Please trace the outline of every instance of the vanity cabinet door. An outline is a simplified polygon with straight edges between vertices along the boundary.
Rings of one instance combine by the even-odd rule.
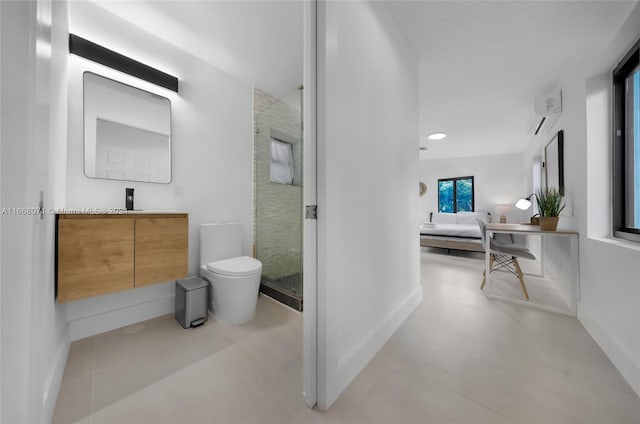
[[[188,217],[160,217],[158,218],[136,218],[135,229],[135,286],[137,287],[185,278],[188,273]]]
[[[134,287],[134,218],[107,219],[61,218],[58,223],[58,302],[66,302],[132,288]]]

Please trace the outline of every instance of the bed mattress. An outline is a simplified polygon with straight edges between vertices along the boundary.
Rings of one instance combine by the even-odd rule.
[[[426,235],[443,236],[467,238],[475,238],[480,239],[481,237],[479,225],[449,224],[432,223],[430,224],[422,224],[420,227],[420,235]]]

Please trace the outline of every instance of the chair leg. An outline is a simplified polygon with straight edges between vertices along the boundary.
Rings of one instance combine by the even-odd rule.
[[[521,288],[526,299],[529,300],[529,296],[526,287],[523,277],[523,274],[519,264],[516,257],[513,257],[512,259],[521,287]]]
[[[484,287],[486,283],[486,268],[483,272],[483,277],[480,289],[483,290]],[[494,258],[494,256],[492,253],[490,256],[490,270],[493,266]]]

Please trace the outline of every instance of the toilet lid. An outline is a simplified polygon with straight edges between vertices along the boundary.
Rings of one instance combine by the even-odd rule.
[[[261,262],[254,258],[246,256],[242,256],[208,263],[206,267],[209,271],[228,276],[246,276],[260,271],[262,266]]]

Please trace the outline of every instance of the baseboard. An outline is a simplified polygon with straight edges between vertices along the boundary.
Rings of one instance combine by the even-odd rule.
[[[327,397],[322,400],[318,399],[318,407],[324,410],[329,408],[342,392],[351,382],[373,358],[400,326],[423,300],[423,290],[422,286],[418,286],[414,291],[391,312],[387,316],[378,326],[367,335],[352,349],[340,358],[338,362],[338,366],[337,375],[339,379],[336,383],[337,390],[333,393],[327,393]]]
[[[640,363],[633,360],[633,355],[613,339],[606,330],[602,327],[594,316],[590,314],[586,305],[579,303],[578,308],[578,319],[587,331],[600,347],[611,361],[623,377],[629,384],[640,398]]]
[[[71,342],[77,340],[99,334],[167,314],[174,312],[175,306],[175,295],[151,299],[146,301],[112,310],[98,313],[90,316],[85,316],[69,321]]]
[[[53,365],[45,381],[43,393],[43,407],[44,415],[47,419],[46,423],[52,421],[56,403],[61,384],[69,352],[70,344],[70,333],[68,327],[65,333],[61,344],[56,353],[52,363]]]

